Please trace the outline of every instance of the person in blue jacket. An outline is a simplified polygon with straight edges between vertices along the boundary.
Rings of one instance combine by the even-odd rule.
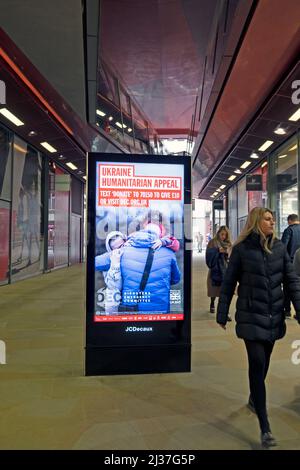
[[[158,225],[150,223],[145,228],[130,235],[124,248],[121,260],[121,271],[123,283],[122,298],[120,309],[124,312],[128,310],[129,312],[134,309],[141,313],[155,312],[157,314],[170,313],[170,291],[171,285],[179,283],[181,277],[175,254],[172,250],[163,246],[155,251],[153,248],[153,243],[160,238],[160,229]],[[96,270],[107,271],[110,267],[110,258],[109,253],[105,253],[96,257],[95,265]],[[140,287],[144,272],[149,251],[153,249],[153,259],[146,284],[144,289],[140,292]]]

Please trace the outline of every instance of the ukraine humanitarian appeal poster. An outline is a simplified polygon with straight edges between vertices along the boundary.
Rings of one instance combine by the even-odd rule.
[[[183,194],[184,166],[147,163],[123,163],[96,162],[96,195],[95,280],[95,322],[158,321],[184,320],[183,304],[183,269],[184,251],[183,247],[184,233],[184,199]]]

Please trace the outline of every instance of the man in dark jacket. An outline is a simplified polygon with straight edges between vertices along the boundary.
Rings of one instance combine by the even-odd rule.
[[[290,257],[293,263],[294,256],[297,249],[300,248],[300,226],[299,219],[297,214],[290,214],[287,219],[288,227],[284,231],[281,239],[285,246]],[[290,297],[286,289],[284,289],[284,304],[285,316],[289,318],[291,317],[291,302]]]

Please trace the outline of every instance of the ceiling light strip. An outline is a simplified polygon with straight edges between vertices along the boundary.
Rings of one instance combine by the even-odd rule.
[[[77,170],[79,168],[71,162],[67,162],[66,165],[67,166],[71,169],[73,170]]]
[[[288,118],[290,121],[297,122],[300,118],[300,108]]]
[[[245,169],[250,165],[251,165],[251,162],[249,161],[245,161],[240,167],[240,168]]]
[[[274,142],[270,140],[266,140],[261,146],[258,150],[260,151],[264,151],[268,149]]]
[[[41,142],[40,145],[42,146],[51,153],[56,153],[57,151],[57,149],[56,149],[51,145],[47,142],[45,141],[43,142]]]
[[[24,122],[22,121],[15,115],[6,108],[2,108],[1,110],[0,108],[0,113],[7,119],[11,122],[18,127],[24,125]]]

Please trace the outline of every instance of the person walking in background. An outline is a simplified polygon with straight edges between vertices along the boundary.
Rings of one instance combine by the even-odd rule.
[[[195,236],[195,240],[197,244],[197,249],[198,253],[201,253],[202,252],[203,238],[204,238],[202,234],[199,232],[197,232]]]
[[[215,313],[215,300],[220,294],[221,285],[225,274],[228,263],[228,261],[232,246],[229,229],[225,226],[221,226],[213,239],[209,241],[206,251],[206,263],[209,269],[207,280],[207,294],[210,299],[210,313]],[[231,321],[230,315],[228,320]]]
[[[285,246],[292,262],[293,262],[296,251],[300,246],[300,224],[299,219],[297,214],[291,214],[287,217],[288,227],[284,231],[281,239]],[[290,297],[287,290],[284,288],[284,303],[285,315],[287,318],[291,318],[291,302]]]
[[[198,252],[201,253],[202,253],[203,237],[203,236],[199,231],[198,236]]]
[[[250,393],[249,405],[253,406],[258,418],[261,432],[261,445],[268,448],[277,444],[272,434],[267,414],[265,381],[275,341],[283,337],[286,331],[282,285],[287,289],[294,305],[298,321],[300,324],[300,283],[291,263],[290,258],[283,243],[275,237],[273,215],[270,209],[256,207],[250,212],[245,226],[232,250],[227,271],[222,284],[217,313],[217,323],[226,330],[227,316],[233,295],[238,282],[238,297],[236,305],[236,332],[238,337],[244,340],[248,356]]]

